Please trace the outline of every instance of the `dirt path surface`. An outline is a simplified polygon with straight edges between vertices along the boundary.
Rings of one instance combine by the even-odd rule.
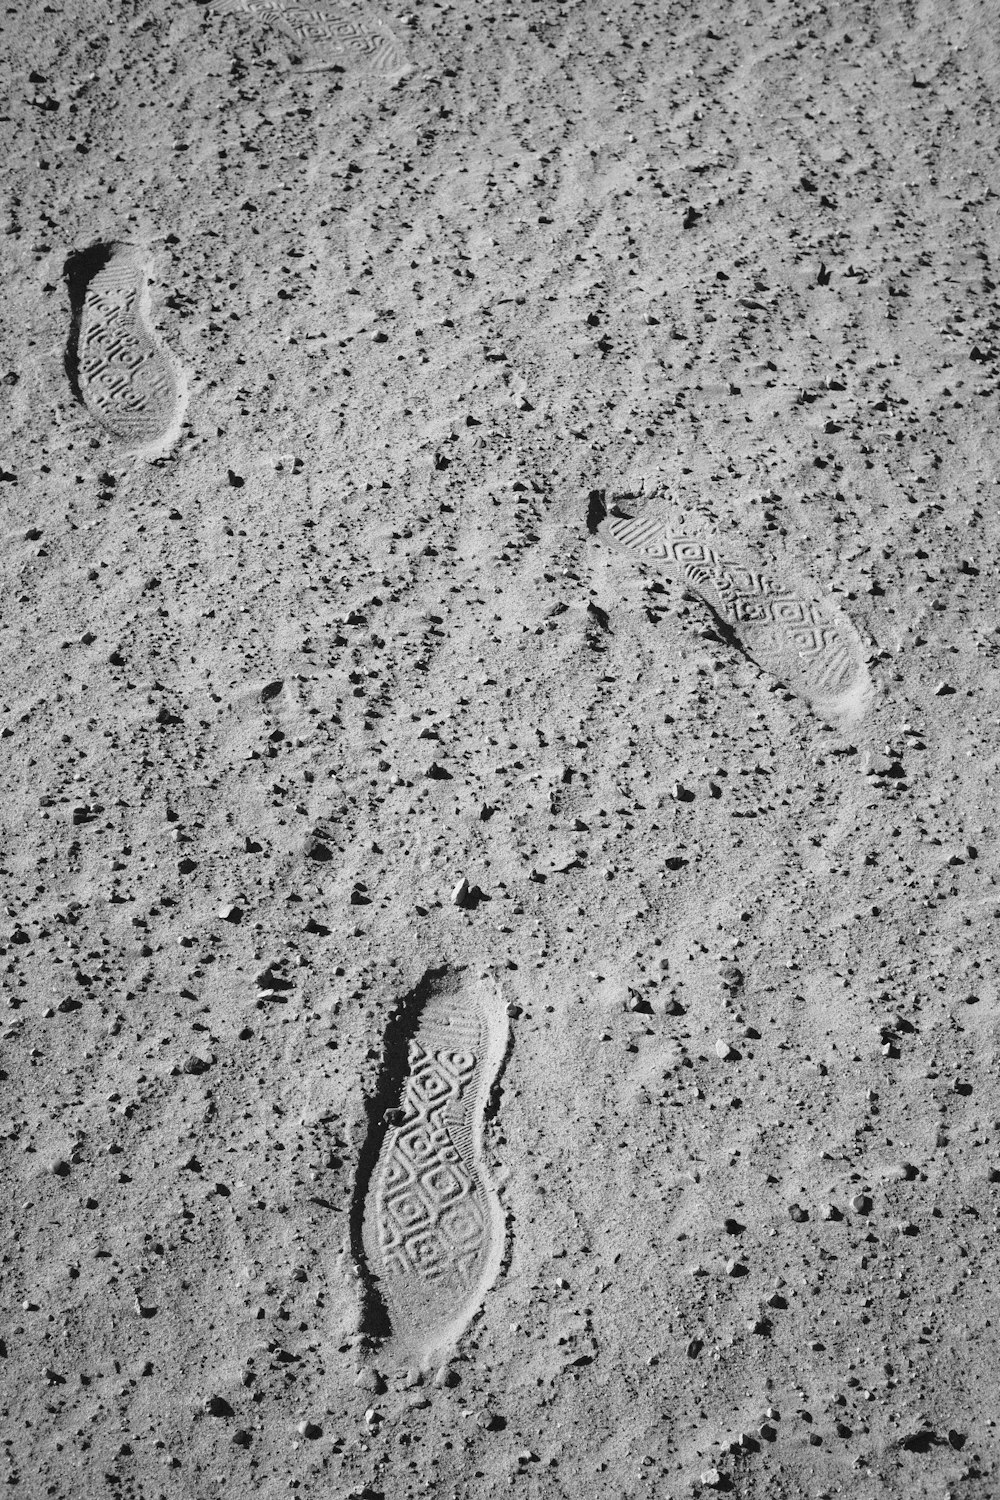
[[[33,0],[3,12],[2,629],[0,1476],[24,1500],[482,1497],[986,1500],[1000,1492],[997,1235],[1000,1200],[998,787],[998,34],[989,4],[587,4],[509,9],[422,0],[404,12],[169,0]]]

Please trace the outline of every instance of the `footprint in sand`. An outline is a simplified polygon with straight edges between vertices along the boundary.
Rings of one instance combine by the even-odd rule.
[[[137,447],[159,446],[178,431],[182,403],[172,363],[152,333],[148,319],[147,256],[131,244],[116,243],[98,247],[78,258],[94,268],[83,291],[75,353],[80,394],[94,418],[115,437]]]
[[[490,1090],[506,1051],[507,1017],[497,994],[486,989],[432,992],[422,1008],[408,1048],[407,1069],[398,1111],[385,1133],[365,1199],[362,1232],[365,1261],[384,1304],[391,1330],[385,1352],[400,1363],[425,1365],[453,1345],[476,1313],[500,1269],[504,1241],[504,1222],[497,1195],[488,1180],[482,1160],[483,1121]]]
[[[853,722],[865,711],[871,688],[860,640],[852,625],[829,605],[769,580],[755,570],[750,560],[736,558],[728,541],[724,553],[716,546],[657,520],[606,515],[596,532],[612,546],[669,568],[711,607],[730,629],[748,655],[822,714]]]
[[[300,52],[296,60],[303,71],[320,71],[352,63],[383,77],[398,76],[412,71],[396,39],[385,26],[376,20],[365,20],[345,9],[331,4],[308,5],[255,3],[251,0],[216,0],[215,10],[248,14],[279,28],[292,37]]]

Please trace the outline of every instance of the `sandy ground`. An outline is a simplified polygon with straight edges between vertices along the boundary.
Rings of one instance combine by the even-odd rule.
[[[1000,1491],[997,1437],[998,1016],[997,657],[997,27],[987,3],[479,6],[422,1],[405,13],[210,6],[191,0],[36,0],[4,10],[2,402],[3,1033],[0,1477],[27,1497],[628,1497],[992,1497]],[[747,616],[748,599],[799,610],[847,651],[843,693],[824,698],[798,645]],[[629,525],[725,559],[695,578],[660,551],[615,545]],[[439,1236],[428,1259],[395,1205],[402,1172],[411,1210]],[[435,1179],[406,1155],[418,1125]]]

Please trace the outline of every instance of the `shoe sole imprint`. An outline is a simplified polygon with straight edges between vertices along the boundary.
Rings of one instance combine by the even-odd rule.
[[[668,566],[719,613],[750,656],[812,706],[847,718],[856,717],[864,708],[870,686],[859,639],[848,622],[833,617],[820,603],[800,596],[767,580],[763,575],[726,557],[703,540],[672,531],[666,524],[649,518],[608,517],[601,523],[597,533],[618,548]]]
[[[362,1234],[365,1259],[383,1300],[391,1331],[385,1351],[402,1363],[428,1365],[434,1355],[452,1347],[476,1313],[500,1269],[505,1235],[502,1210],[482,1162],[482,1130],[490,1090],[507,1049],[507,1018],[498,994],[486,988],[431,995],[419,1016],[416,1031],[408,1046],[407,1073],[399,1106],[403,1119],[387,1128],[365,1200]]]
[[[249,14],[278,27],[293,37],[303,51],[300,65],[304,71],[322,71],[343,64],[345,59],[361,62],[377,74],[387,77],[405,72],[409,66],[395,36],[379,22],[367,23],[334,5],[278,5],[256,4],[251,0],[218,0],[214,8],[221,12]]]
[[[89,282],[83,301],[78,346],[80,391],[93,417],[113,434],[126,442],[147,446],[163,441],[179,419],[180,399],[177,383],[169,358],[154,337],[147,321],[148,300],[145,257],[137,247],[124,244],[114,246],[108,260]]]

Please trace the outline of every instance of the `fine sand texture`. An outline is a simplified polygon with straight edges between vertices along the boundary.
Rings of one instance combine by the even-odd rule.
[[[490,1500],[682,1500],[721,1492],[750,1500],[992,1500],[1000,1493],[1000,685],[1000,312],[1000,33],[987,0],[520,5],[420,0],[408,8],[221,0],[12,0],[3,11],[0,656],[0,1476],[14,1500]]]

